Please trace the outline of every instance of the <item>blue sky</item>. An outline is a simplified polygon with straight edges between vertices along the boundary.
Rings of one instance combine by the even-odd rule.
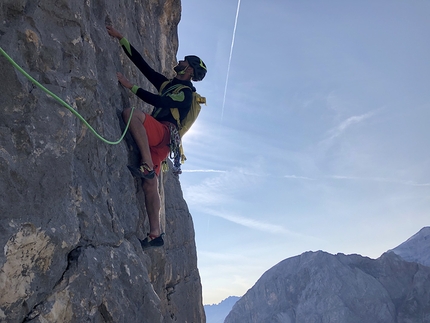
[[[200,94],[207,97],[208,102],[191,131],[183,138],[187,159],[180,180],[195,226],[199,269],[202,280],[204,304],[217,303],[231,295],[242,296],[265,271],[282,260],[310,250],[322,250],[332,253],[356,253],[375,258],[404,241],[429,223],[430,197],[430,151],[428,147],[430,111],[430,2],[426,0],[297,1],[281,0],[262,1],[241,0],[232,54],[230,58],[238,2],[229,0],[182,0],[182,21],[179,26],[179,59],[188,54],[199,55],[208,66],[208,74],[204,81],[195,84]],[[225,93],[229,60],[230,64],[227,89]]]

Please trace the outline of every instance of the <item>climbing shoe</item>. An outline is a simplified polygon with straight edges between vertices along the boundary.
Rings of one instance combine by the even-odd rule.
[[[142,249],[144,250],[150,248],[157,247],[161,247],[164,245],[164,241],[162,236],[165,234],[163,233],[158,237],[151,237],[148,233],[148,236],[143,240],[139,240],[141,244]]]
[[[155,171],[150,168],[145,162],[144,164],[142,164],[138,167],[133,166],[129,165],[127,166],[130,171],[132,174],[134,176],[139,178],[150,179],[154,178],[155,174]]]

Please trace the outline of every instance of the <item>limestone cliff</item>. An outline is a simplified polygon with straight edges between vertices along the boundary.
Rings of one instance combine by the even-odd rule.
[[[164,249],[142,252],[137,238],[143,238],[148,230],[142,191],[125,166],[138,159],[131,137],[117,145],[108,145],[96,138],[74,115],[32,84],[0,54],[0,74],[2,78],[0,93],[0,245],[3,251],[0,255],[0,322],[188,322],[205,322],[195,246],[193,223],[180,189],[179,180],[170,173],[165,174],[160,189],[163,193],[164,208],[162,214],[166,244]],[[116,71],[122,71],[131,81],[148,89],[152,88],[123,53],[117,41],[108,36],[104,26],[109,23],[122,32],[156,70],[169,74],[174,63],[178,45],[177,32],[181,9],[179,0],[105,0],[1,0],[0,5],[0,46],[29,74],[74,107],[102,136],[114,141],[120,137],[124,125],[119,116],[123,108],[133,106],[142,109],[150,108],[117,84]]]

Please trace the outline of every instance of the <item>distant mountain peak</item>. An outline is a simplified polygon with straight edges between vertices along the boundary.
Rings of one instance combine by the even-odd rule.
[[[223,323],[225,318],[231,310],[234,305],[240,298],[241,297],[235,296],[229,296],[218,304],[204,305],[204,308],[206,316],[206,323]]]
[[[399,256],[403,259],[410,262],[416,262],[426,266],[430,266],[430,226],[423,228],[417,233],[407,240],[395,248],[388,251],[393,252]]]

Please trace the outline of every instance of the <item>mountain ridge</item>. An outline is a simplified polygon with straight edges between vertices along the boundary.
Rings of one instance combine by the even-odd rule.
[[[424,229],[399,246],[382,254],[379,258],[373,259],[356,254],[348,255],[340,253],[333,255],[323,251],[309,251],[297,256],[285,259],[265,272],[256,283],[234,306],[226,318],[224,323],[256,322],[275,323],[324,322],[361,323],[365,322],[380,323],[430,322],[430,294],[426,291],[430,290],[430,268],[417,262],[407,261],[397,254],[407,250],[407,256],[414,259],[412,250],[419,250],[418,255],[428,255],[416,246],[423,242],[428,243],[428,229]]]

